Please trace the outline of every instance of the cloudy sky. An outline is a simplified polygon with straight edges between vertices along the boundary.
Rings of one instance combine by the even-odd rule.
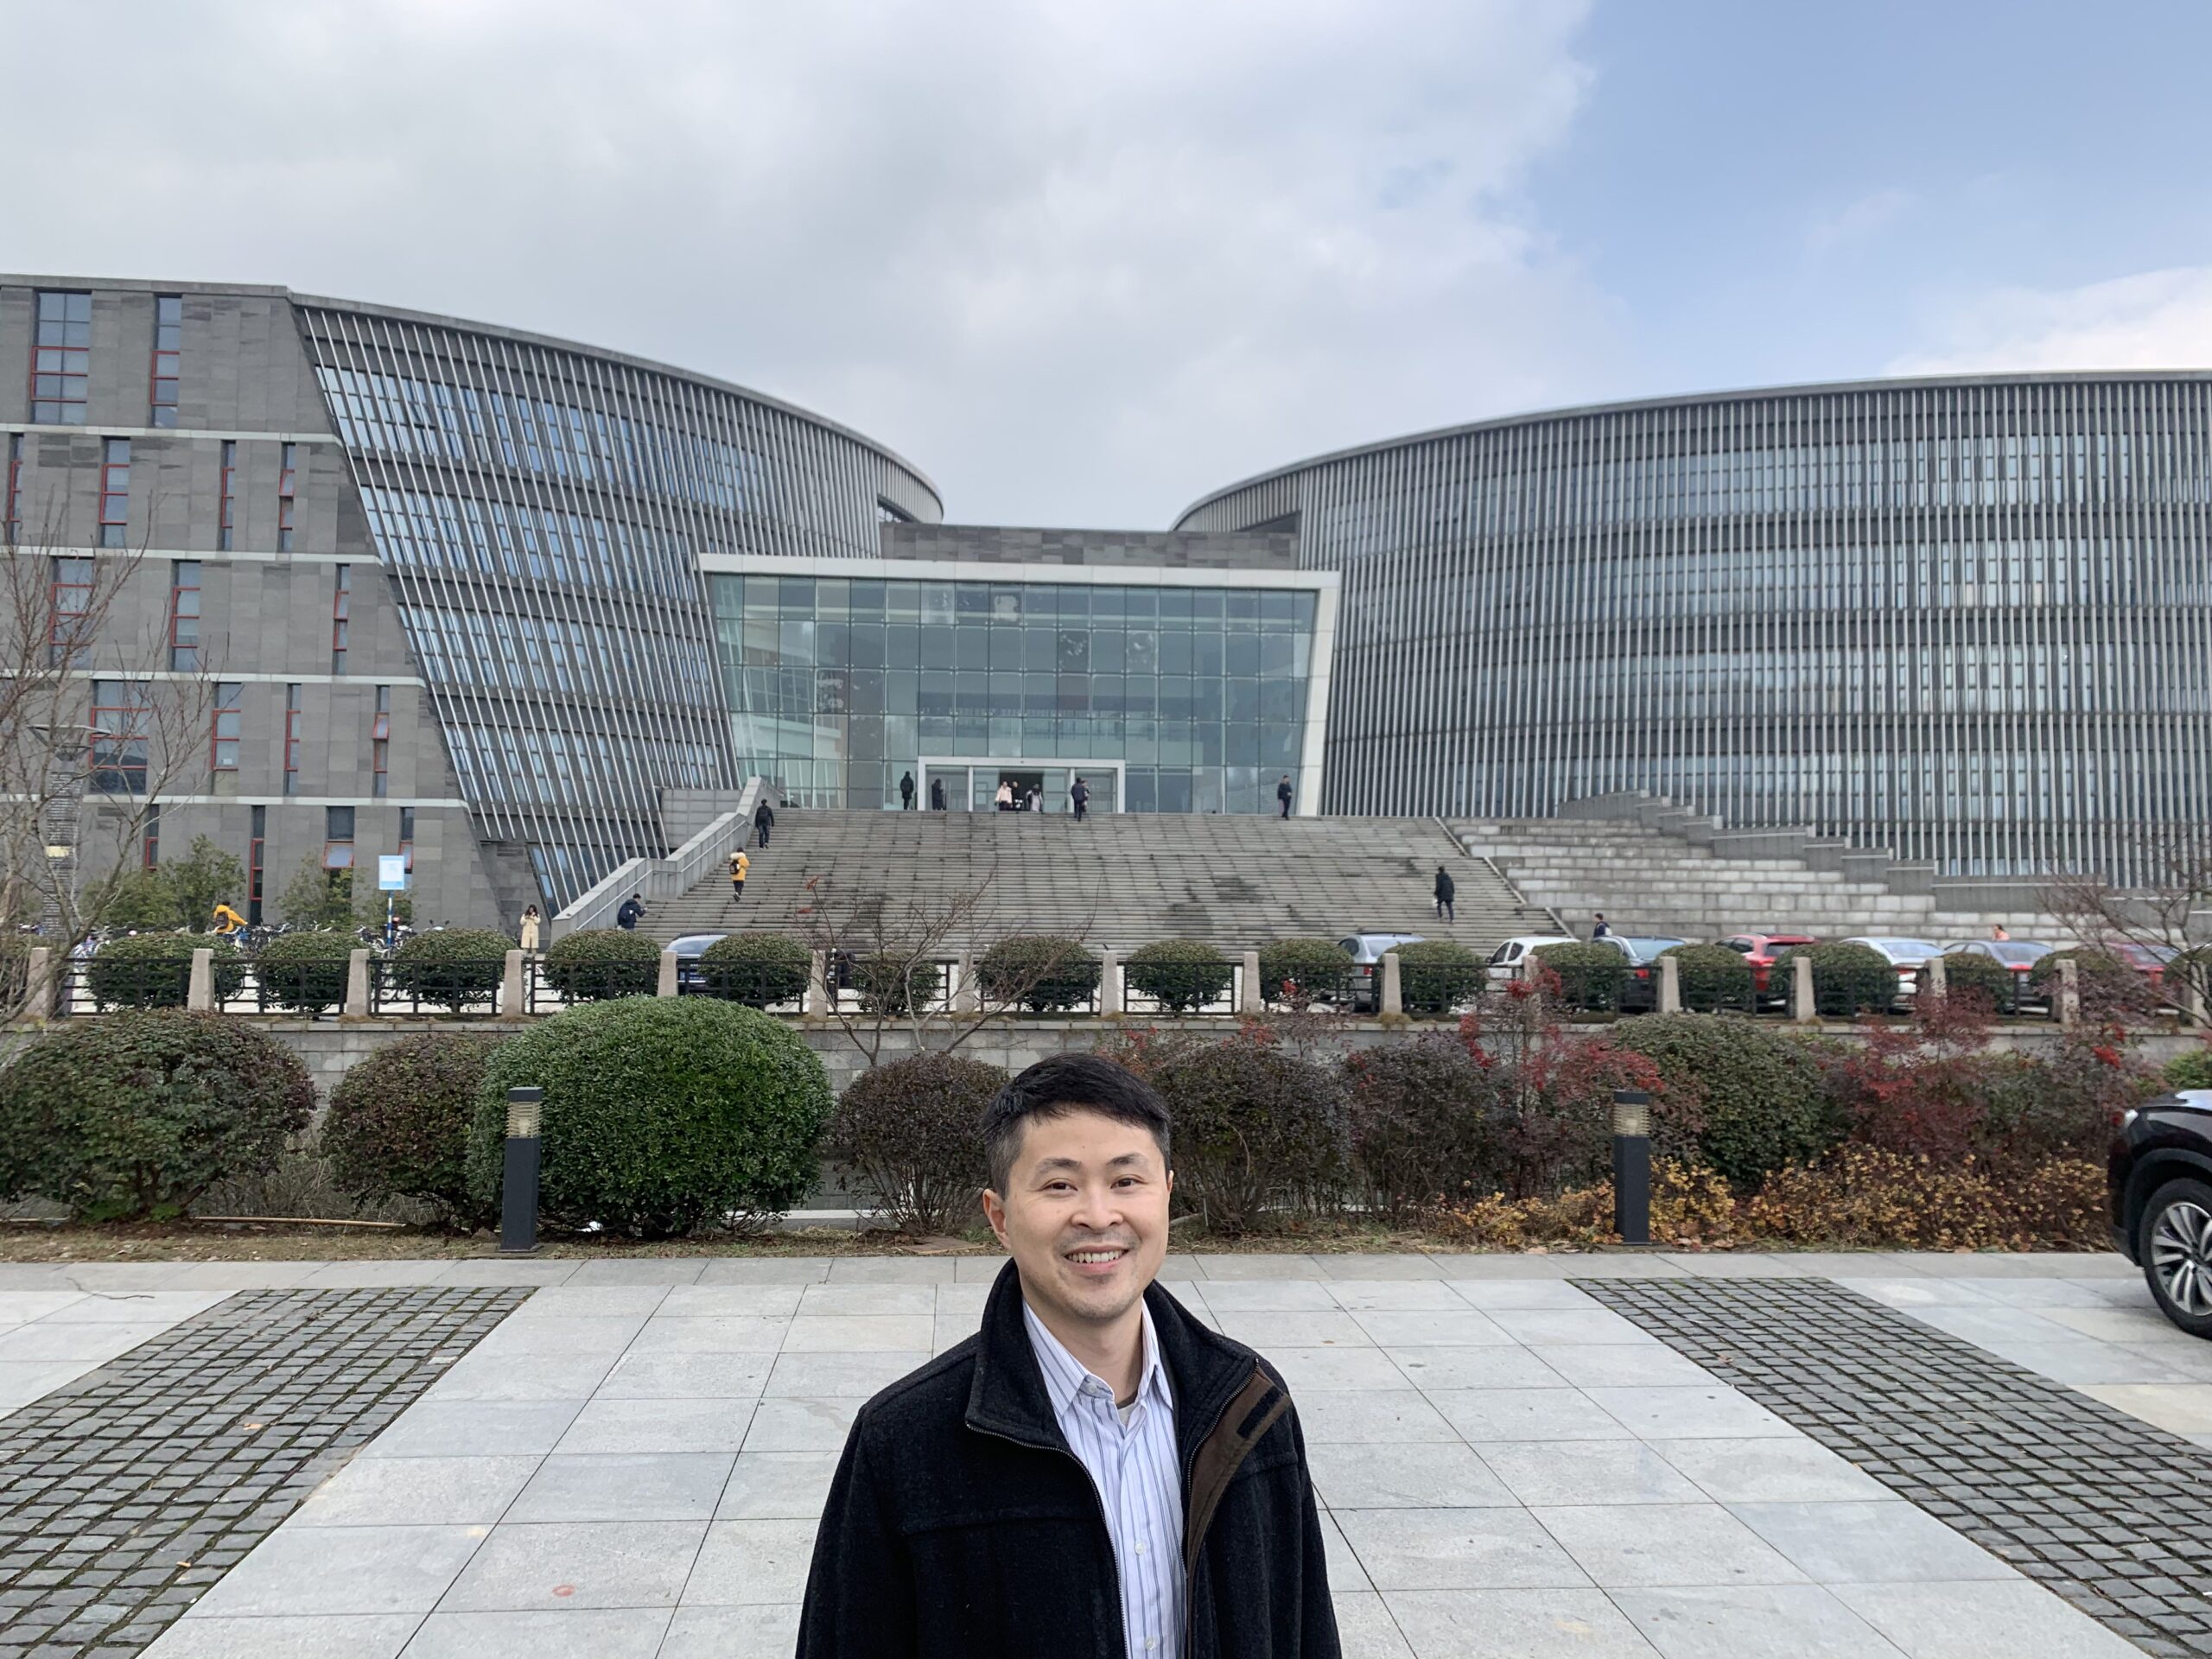
[[[1310,453],[1438,425],[1566,403],[1736,385],[1966,367],[2212,366],[2212,146],[2202,120],[2212,9],[2199,0],[1856,0],[1849,6],[1741,0],[370,0],[60,5],[0,0],[0,73],[10,129],[0,178],[0,270],[258,282],[486,319],[645,353],[776,393],[880,437],[933,476],[956,521],[1158,527],[1207,490]]]

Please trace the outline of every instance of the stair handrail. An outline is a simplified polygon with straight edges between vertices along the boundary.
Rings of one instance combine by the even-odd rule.
[[[575,932],[613,925],[617,911],[629,893],[642,893],[649,902],[678,897],[707,878],[752,831],[752,817],[767,780],[757,775],[748,778],[734,809],[715,817],[665,858],[636,857],[626,861],[551,918],[549,943]]]

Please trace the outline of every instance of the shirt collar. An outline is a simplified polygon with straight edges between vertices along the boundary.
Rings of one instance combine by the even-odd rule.
[[[1056,1414],[1064,1414],[1071,1409],[1086,1379],[1095,1376],[1054,1335],[1024,1299],[1021,1304],[1025,1324]],[[1154,1401],[1164,1408],[1173,1408],[1173,1396],[1166,1364],[1162,1357],[1149,1306],[1141,1302],[1142,1357],[1136,1399]],[[1109,1402],[1114,1399],[1110,1384],[1097,1379],[1107,1389]]]

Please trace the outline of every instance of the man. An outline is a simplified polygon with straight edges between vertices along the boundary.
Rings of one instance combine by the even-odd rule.
[[[749,872],[749,857],[741,846],[730,856],[728,870],[733,889],[733,903],[741,901],[743,889]]]
[[[1591,938],[1592,942],[1610,937],[1610,927],[1602,913],[1595,913]]]
[[[1290,776],[1285,773],[1278,785],[1276,795],[1280,806],[1281,818],[1287,820],[1290,815],[1293,798],[1293,787]]]
[[[990,1292],[978,1333],[873,1398],[855,1420],[819,1524],[799,1632],[798,1659],[980,1659],[1046,1654],[1066,1659],[1334,1659],[1339,1650],[1318,1519],[1298,1419],[1278,1375],[1249,1349],[1211,1331],[1154,1281],[1166,1254],[1172,1185],[1167,1113],[1149,1086],[1101,1057],[1068,1054],[1039,1062],[1009,1082],[984,1115],[985,1214],[1012,1258]]]
[[[1445,866],[1440,864],[1437,868],[1433,889],[1436,913],[1439,918],[1456,921],[1454,905],[1456,888],[1454,881]]]
[[[1090,791],[1086,782],[1079,774],[1075,779],[1071,792],[1074,819],[1078,822],[1084,821]]]
[[[617,925],[626,931],[634,929],[646,912],[640,893],[634,893],[618,910],[616,917]]]
[[[215,934],[225,937],[232,935],[246,925],[245,918],[226,902],[219,902],[214,907],[212,914],[213,930]]]
[[[757,804],[753,821],[757,835],[757,845],[764,849],[768,844],[772,830],[775,820],[775,814],[764,793]]]
[[[903,810],[913,810],[916,791],[916,785],[912,772],[908,771],[903,774],[899,785]]]
[[[933,811],[943,811],[947,810],[946,792],[944,779],[940,777],[931,779],[930,785],[931,807]]]

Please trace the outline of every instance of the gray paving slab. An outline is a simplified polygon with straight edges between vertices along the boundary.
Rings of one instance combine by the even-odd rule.
[[[1834,1586],[1832,1592],[1911,1659],[2139,1659],[2145,1651],[2031,1584],[2018,1580],[1996,1583],[1850,1585]]]
[[[831,1260],[827,1282],[835,1285],[931,1285],[955,1281],[954,1258],[944,1257],[837,1257]]]
[[[1606,1588],[1654,1586],[1771,1584],[1802,1582],[1809,1576],[1719,1504],[1696,1503],[1646,1505],[1618,1503],[1533,1507],[1530,1512],[1596,1584]]]
[[[666,1317],[720,1317],[734,1316],[786,1318],[797,1313],[807,1290],[822,1287],[798,1283],[731,1283],[703,1282],[671,1287],[653,1312]]]
[[[459,1456],[448,1458],[368,1458],[354,1459],[318,1486],[302,1505],[293,1521],[299,1527],[437,1524],[487,1526],[497,1523],[539,1466],[535,1456]]]
[[[680,1605],[673,1615],[657,1659],[787,1659],[796,1648],[799,1618],[799,1605],[793,1604],[721,1606],[695,1604]]]
[[[566,1427],[554,1448],[565,1454],[716,1452],[734,1456],[741,1446],[756,1409],[755,1398],[747,1397],[682,1397],[653,1399],[593,1398]]]
[[[705,1520],[712,1517],[734,1460],[734,1453],[640,1453],[571,1454],[556,1452],[545,1458],[499,1520],[518,1524],[527,1522]]]
[[[1344,1659],[1414,1659],[1412,1650],[1380,1594],[1371,1591],[1332,1594],[1332,1606],[1337,1624],[1340,1650]]]
[[[1452,1424],[1440,1413],[1431,1397],[1412,1389],[1359,1393],[1316,1393],[1299,1403],[1300,1422],[1307,1444],[1450,1442],[1457,1438]]]
[[[1427,1396],[1459,1437],[1475,1446],[1500,1441],[1618,1440],[1631,1438],[1631,1431],[1615,1416],[1600,1408],[1584,1392],[1568,1388],[1496,1388],[1437,1391]]]
[[[281,1529],[270,1535],[188,1609],[186,1618],[357,1614],[427,1613],[447,1591],[484,1541],[485,1529],[472,1526],[409,1524]]]
[[[1592,1580],[1532,1513],[1515,1506],[1461,1509],[1383,1509],[1332,1511],[1342,1535],[1356,1554],[1366,1577],[1377,1591],[1586,1586]]]
[[[803,1597],[817,1527],[812,1518],[725,1519],[713,1522],[683,1594],[686,1605],[774,1605],[796,1603]]]
[[[1355,1509],[1487,1507],[1515,1503],[1516,1496],[1473,1449],[1463,1445],[1432,1443],[1357,1444],[1325,1442],[1308,1446],[1309,1465],[1319,1499],[1332,1510]]]
[[[826,1281],[832,1259],[825,1257],[722,1257],[709,1259],[703,1267],[696,1282],[702,1285],[754,1283],[764,1284],[804,1284]]]
[[[601,1399],[664,1399],[690,1397],[751,1399],[760,1394],[779,1357],[765,1352],[689,1351],[641,1353],[632,1349],[609,1367],[595,1394]]]
[[[1738,1502],[1727,1506],[1734,1515],[1818,1583],[1941,1582],[2017,1577],[2017,1570],[1903,1499],[1852,1502],[1803,1501]]]
[[[1546,1505],[1680,1503],[1705,1502],[1708,1495],[1652,1447],[1637,1440],[1589,1440],[1586,1441],[1491,1442],[1481,1447],[1482,1460],[1515,1500],[1531,1508]]]
[[[1654,1659],[1657,1652],[1609,1597],[1592,1587],[1532,1589],[1502,1588],[1389,1592],[1382,1599],[1418,1659]]]
[[[1612,1600],[1666,1659],[1901,1659],[1901,1651],[1826,1588],[1816,1585],[1651,1587],[1616,1591]]]
[[[1833,1451],[1808,1439],[1793,1435],[1776,1438],[1717,1440],[1654,1440],[1646,1444],[1696,1484],[1707,1497],[1724,1503],[1784,1502],[1828,1503],[1880,1499],[1889,1490]]]
[[[584,1522],[500,1525],[486,1538],[437,1605],[445,1611],[544,1611],[613,1607],[673,1608],[690,1576],[709,1524],[702,1520]]]
[[[714,1517],[719,1519],[806,1519],[819,1516],[841,1453],[836,1451],[777,1452],[751,1452],[740,1454],[720,1497]]]
[[[404,1651],[403,1659],[653,1659],[660,1652],[673,1610],[624,1608],[493,1612],[435,1612],[427,1618]]]
[[[144,1651],[147,1659],[397,1659],[421,1624],[420,1615],[410,1613],[394,1615],[188,1618],[171,1626]]]
[[[551,1452],[582,1408],[582,1401],[565,1399],[524,1401],[422,1400],[358,1455],[372,1458],[449,1457],[466,1455],[541,1455]]]

